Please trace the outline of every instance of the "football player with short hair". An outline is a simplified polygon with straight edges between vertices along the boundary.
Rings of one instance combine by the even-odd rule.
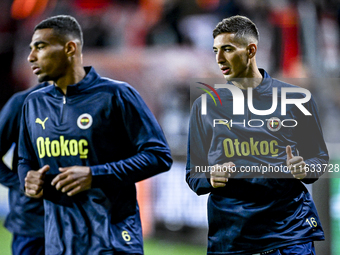
[[[272,78],[266,71],[257,67],[256,56],[259,38],[257,27],[251,20],[243,16],[234,16],[222,20],[213,31],[214,42],[213,49],[216,55],[216,60],[227,83],[218,87],[216,91],[222,102],[217,105],[211,97],[203,95],[194,102],[191,113],[186,174],[186,179],[191,189],[199,195],[210,193],[208,201],[208,219],[209,223],[208,244],[208,254],[257,254],[284,255],[293,254],[306,255],[315,254],[313,241],[324,240],[324,235],[314,202],[303,183],[313,183],[324,171],[329,159],[327,150],[323,137],[316,104],[308,91]]]
[[[30,46],[31,50],[28,59],[40,82],[51,80],[55,84],[29,95],[24,103],[19,142],[19,165],[18,169],[22,186],[29,197],[44,198],[45,220],[46,254],[82,255],[87,254],[143,254],[142,232],[136,193],[135,183],[168,170],[172,163],[170,151],[162,131],[155,118],[136,90],[127,83],[101,77],[93,67],[82,67],[82,53],[83,41],[81,27],[73,17],[65,15],[59,15],[44,20],[36,26]]]

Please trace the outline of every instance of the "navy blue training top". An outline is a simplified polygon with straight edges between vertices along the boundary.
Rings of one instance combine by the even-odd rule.
[[[287,104],[287,115],[281,115],[281,88],[297,88],[297,87],[271,78],[264,70],[260,70],[264,78],[261,84],[253,90],[253,105],[255,109],[262,110],[270,109],[272,105],[272,92],[274,87],[278,89],[278,101],[276,110],[271,114],[266,116],[256,115],[249,110],[247,102],[247,91],[242,91],[245,99],[243,115],[233,115],[233,97],[229,89],[221,88],[217,90],[223,105],[217,104],[207,95],[207,114],[202,116],[201,97],[194,102],[191,112],[186,173],[186,180],[191,189],[199,195],[210,193],[208,203],[209,238],[208,243],[208,254],[251,254],[289,245],[315,240],[324,240],[324,235],[314,203],[310,195],[300,180],[294,178],[286,168],[286,146],[291,145],[293,154],[302,156],[307,165],[312,169],[302,181],[308,183],[314,182],[325,170],[329,159],[327,149],[323,137],[316,105],[313,98],[302,105],[312,114],[307,116],[297,107],[293,104]],[[208,166],[221,165],[230,161],[235,164],[235,169],[225,187],[221,188],[212,188],[209,178]],[[287,98],[305,98],[304,93],[287,93]],[[269,167],[277,171],[268,172]]]

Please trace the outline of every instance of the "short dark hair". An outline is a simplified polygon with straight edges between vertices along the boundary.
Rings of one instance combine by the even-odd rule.
[[[42,21],[37,25],[35,26],[34,31],[41,29],[43,29],[50,28],[54,30],[54,32],[61,36],[71,35],[80,40],[80,41],[83,46],[83,35],[81,27],[78,22],[74,17],[67,15],[58,15],[56,16],[50,17]]]
[[[259,40],[259,33],[257,28],[255,24],[248,18],[244,16],[237,15],[227,18],[224,19],[220,22],[219,22],[213,31],[213,38],[215,38],[219,35],[223,33],[235,33],[235,37],[237,38],[250,37],[256,40],[256,44]]]

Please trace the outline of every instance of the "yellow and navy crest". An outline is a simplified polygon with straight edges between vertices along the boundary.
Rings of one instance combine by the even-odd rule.
[[[267,120],[267,128],[271,131],[275,132],[281,129],[282,123],[281,125],[281,121],[280,119],[276,117],[273,117]]]
[[[93,120],[91,115],[87,113],[83,113],[85,114],[82,114],[78,117],[77,122],[77,126],[81,129],[89,129],[87,128],[91,127]]]

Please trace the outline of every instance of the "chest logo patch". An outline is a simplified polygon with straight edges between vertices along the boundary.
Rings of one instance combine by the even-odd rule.
[[[282,123],[281,125],[281,121],[280,119],[276,117],[273,117],[267,120],[267,128],[271,131],[275,132],[281,129]]]
[[[45,130],[45,123],[48,119],[48,118],[47,116],[44,120],[43,122],[40,118],[36,118],[36,119],[35,123],[43,125],[42,126],[43,130]]]
[[[92,116],[90,114],[86,113],[82,114],[78,117],[77,122],[77,126],[81,129],[86,129],[90,128],[93,122]]]

